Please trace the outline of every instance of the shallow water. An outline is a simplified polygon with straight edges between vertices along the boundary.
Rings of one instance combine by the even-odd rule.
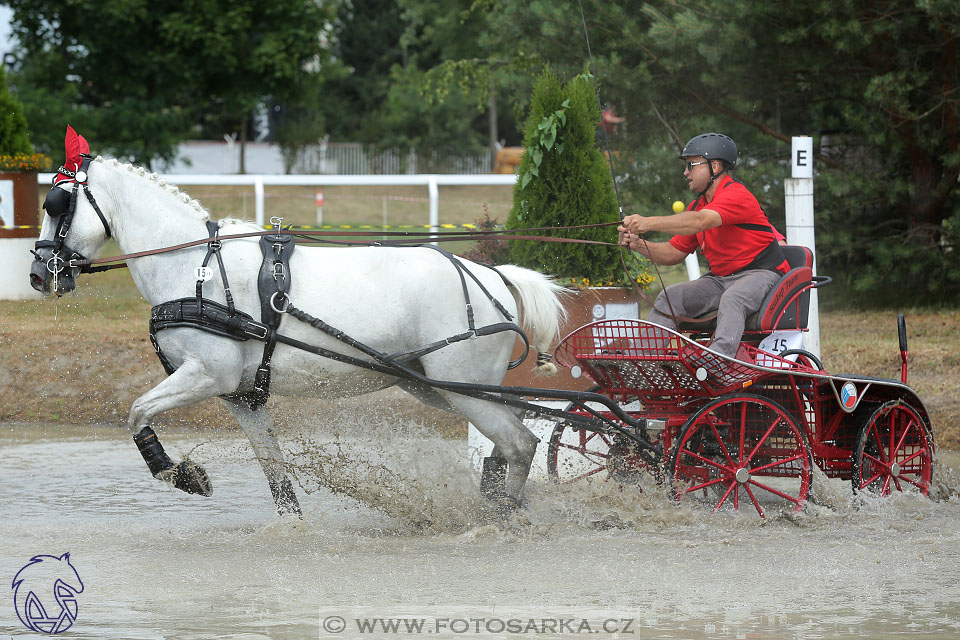
[[[653,492],[640,493],[606,484],[560,487],[542,482],[529,483],[523,515],[497,527],[478,494],[464,444],[427,436],[414,425],[395,432],[379,429],[364,438],[337,436],[305,426],[283,436],[305,515],[304,522],[277,519],[265,480],[248,447],[237,436],[170,430],[159,434],[174,458],[186,454],[205,466],[215,487],[212,498],[185,495],[151,478],[126,430],[102,428],[0,424],[0,584],[7,585],[34,554],[69,555],[83,583],[76,622],[61,638],[245,638],[555,637],[587,634],[602,638],[754,638],[909,637],[957,638],[960,631],[960,459],[940,451],[937,473],[943,480],[940,501],[911,496],[855,507],[846,502],[846,485],[837,485],[834,509],[811,504],[803,514],[761,521],[754,517],[715,515],[676,505]],[[17,620],[11,589],[0,587],[0,637],[36,637]],[[422,631],[361,632],[356,621],[378,619],[424,620]]]

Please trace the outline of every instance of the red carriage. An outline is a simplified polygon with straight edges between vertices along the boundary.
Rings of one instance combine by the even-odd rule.
[[[930,418],[917,394],[906,383],[907,348],[903,317],[899,322],[902,365],[901,380],[826,373],[815,356],[801,349],[782,349],[784,339],[805,329],[810,290],[828,283],[830,278],[812,276],[810,251],[800,247],[785,247],[794,270],[784,276],[759,311],[747,320],[747,331],[735,359],[727,358],[708,349],[709,326],[682,326],[682,334],[640,320],[610,320],[591,323],[569,334],[557,348],[556,361],[595,382],[597,392],[616,401],[627,413],[645,425],[646,433],[633,434],[654,444],[661,455],[658,465],[638,447],[628,428],[594,431],[559,421],[548,445],[548,472],[561,483],[601,477],[627,483],[646,471],[668,481],[679,500],[699,499],[715,509],[745,509],[763,516],[771,511],[800,510],[808,497],[815,464],[829,477],[851,480],[854,491],[885,495],[902,490],[927,494],[932,481],[934,448]],[[576,401],[566,408],[569,413],[616,419],[607,407]]]

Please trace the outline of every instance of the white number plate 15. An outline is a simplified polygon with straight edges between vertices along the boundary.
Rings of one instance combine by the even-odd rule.
[[[771,334],[762,341],[759,346],[759,351],[774,354],[779,354],[787,350],[798,349],[802,349],[802,332],[798,331],[779,331]],[[769,367],[779,367],[779,362],[772,358],[764,358],[764,353],[758,353],[757,358],[757,364]],[[792,361],[796,361],[798,354],[789,354],[785,359]]]

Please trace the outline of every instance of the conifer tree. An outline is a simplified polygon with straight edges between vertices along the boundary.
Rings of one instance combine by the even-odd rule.
[[[529,115],[525,128],[524,145],[526,149],[520,164],[512,209],[506,226],[511,229],[570,226],[617,221],[619,217],[608,164],[595,143],[600,116],[590,77],[582,74],[565,84],[547,67],[538,79],[533,90]],[[599,245],[529,241],[512,241],[510,251],[511,262],[563,278],[588,279],[592,283],[623,282],[625,278],[621,267],[617,248]],[[615,242],[617,237],[615,225],[566,233],[568,237]]]

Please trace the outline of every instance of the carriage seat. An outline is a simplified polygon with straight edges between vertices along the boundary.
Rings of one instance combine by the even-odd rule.
[[[769,333],[775,330],[798,330],[807,328],[813,261],[812,252],[807,247],[796,245],[783,245],[781,248],[790,267],[789,271],[784,274],[763,300],[759,309],[755,313],[748,315],[745,321],[745,331]],[[716,312],[711,312],[695,322],[684,322],[680,324],[679,331],[697,333],[713,331],[716,327]]]

